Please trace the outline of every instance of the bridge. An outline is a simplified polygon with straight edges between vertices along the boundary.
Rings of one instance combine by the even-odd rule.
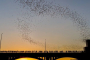
[[[55,60],[59,58],[66,57],[72,57],[77,59],[78,60],[90,60],[90,57],[89,59],[90,56],[89,55],[90,51],[89,53],[90,49],[89,50],[90,46],[90,40],[86,40],[86,47],[84,47],[84,51],[64,51],[66,52],[62,51],[0,51],[0,59],[7,60],[13,60],[17,59],[21,57],[28,57],[35,58],[39,60]]]

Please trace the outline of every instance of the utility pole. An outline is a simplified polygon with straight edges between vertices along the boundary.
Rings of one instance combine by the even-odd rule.
[[[0,44],[0,49],[1,51],[1,46],[2,36],[3,32],[1,35]]]
[[[46,50],[46,38],[45,40],[45,52]]]

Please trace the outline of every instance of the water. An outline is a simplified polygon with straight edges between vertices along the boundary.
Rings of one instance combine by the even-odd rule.
[[[16,60],[40,60],[38,59],[26,57],[21,58],[15,59]]]
[[[78,59],[70,57],[62,57],[64,58],[55,59],[58,60],[78,60]]]
[[[76,58],[68,57],[65,57],[56,59],[57,60],[78,60]],[[38,59],[32,58],[27,57],[23,58],[15,59],[16,60],[40,60]],[[53,60],[53,58],[51,59]],[[41,57],[41,59],[42,59],[42,58]],[[44,60],[44,59],[43,58],[43,60]]]

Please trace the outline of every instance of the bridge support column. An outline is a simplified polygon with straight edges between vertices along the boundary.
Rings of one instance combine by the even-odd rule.
[[[49,57],[49,60],[55,60],[55,57]]]
[[[12,60],[16,58],[14,57],[8,57],[8,60]]]
[[[46,57],[46,60],[49,60],[49,57]]]
[[[44,60],[46,60],[46,57],[44,57]]]

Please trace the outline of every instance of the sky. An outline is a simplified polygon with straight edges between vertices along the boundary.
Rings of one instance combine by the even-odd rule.
[[[45,12],[42,14],[37,14],[43,10],[38,8],[38,10],[36,11],[31,11],[31,7],[26,4],[22,2],[19,1],[21,0],[1,0],[0,3],[0,34],[3,33],[2,37],[1,46],[1,50],[43,50],[41,51],[45,50],[45,39],[46,41],[46,50],[56,50],[60,51],[73,50],[83,50],[83,47],[86,47],[85,42],[83,42],[83,38],[82,34],[83,30],[82,29],[86,30],[85,31],[85,34],[89,33],[90,29],[90,23],[89,25],[90,19],[89,21],[90,11],[90,7],[89,9],[90,4],[90,0],[49,0],[45,0],[46,3],[45,4],[51,7],[53,7],[53,9],[49,8],[47,9],[51,11],[52,12]],[[63,14],[64,11],[60,12],[58,12],[58,8],[56,11],[55,9],[60,7],[64,8],[60,10],[62,10],[69,11],[64,9],[67,7],[70,11],[69,10],[70,14],[73,12],[75,16],[75,11],[77,16],[78,13],[80,15],[75,18],[79,18],[83,20],[79,23],[75,20],[75,22],[73,16],[71,15]],[[84,29],[84,27],[82,27],[86,22],[87,28],[88,29]],[[38,2],[36,0],[34,1]],[[34,7],[32,6],[31,6],[32,8]],[[84,23],[81,24],[81,23],[82,22]],[[25,1],[27,0],[22,0]],[[42,5],[41,6],[42,8]]]

